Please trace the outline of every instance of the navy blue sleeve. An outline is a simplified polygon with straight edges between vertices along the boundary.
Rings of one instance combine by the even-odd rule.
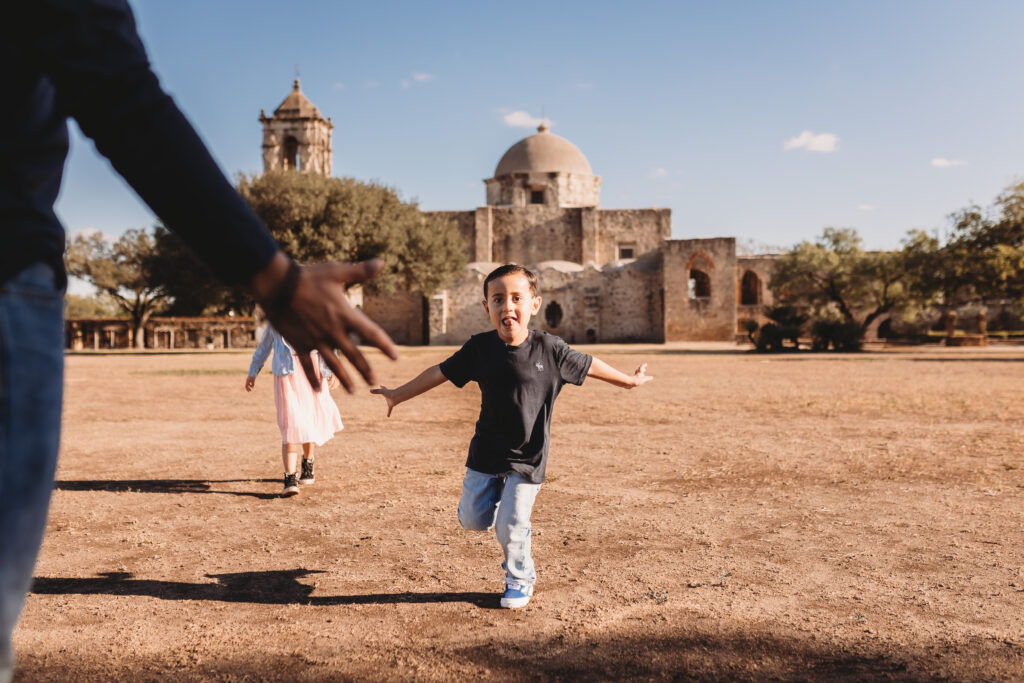
[[[226,178],[187,119],[160,86],[136,30],[134,18],[125,0],[33,0],[5,4],[3,37],[12,42],[22,68],[44,73],[54,86],[57,111],[76,119],[81,129],[161,220],[184,239],[221,279],[233,283],[244,283],[268,264],[277,249],[276,242]]]
[[[440,364],[440,369],[443,375],[457,387],[461,388],[470,381],[477,379],[475,369],[476,348],[478,344],[475,336],[469,339],[458,351]]]
[[[563,340],[559,337],[552,335],[553,352],[556,363],[563,381],[580,386],[586,378],[592,362],[592,356],[574,350]]]

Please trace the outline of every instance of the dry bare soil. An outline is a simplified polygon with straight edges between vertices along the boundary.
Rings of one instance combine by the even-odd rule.
[[[294,499],[278,499],[281,469],[271,381],[264,373],[252,395],[242,391],[248,353],[68,357],[63,449],[46,539],[16,641],[21,665],[15,680],[446,680],[451,679],[1024,680],[1024,349],[887,351],[850,356],[768,356],[703,348],[584,346],[624,370],[646,360],[656,381],[631,393],[594,381],[564,390],[555,410],[549,475],[534,512],[534,550],[539,576],[535,599],[525,610],[500,610],[500,550],[492,533],[460,531],[455,516],[466,448],[478,409],[478,389],[444,385],[384,418],[384,401],[363,391],[352,397],[335,392],[347,428],[319,451],[317,481]],[[411,348],[395,364],[373,355],[385,383],[394,385],[447,356],[451,348]]]

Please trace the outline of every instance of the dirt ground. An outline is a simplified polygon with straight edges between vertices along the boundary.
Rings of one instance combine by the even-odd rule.
[[[851,356],[765,356],[709,347],[581,346],[624,370],[646,360],[655,381],[631,393],[595,381],[563,390],[554,414],[549,476],[534,510],[534,551],[539,577],[534,601],[524,610],[500,610],[500,550],[492,533],[461,531],[455,517],[465,454],[480,400],[477,388],[445,385],[385,416],[384,401],[364,390],[353,398],[334,391],[347,428],[318,452],[317,482],[292,499],[280,499],[279,441],[270,376],[262,374],[252,395],[242,390],[249,354],[68,356],[63,447],[46,539],[15,643],[20,656],[17,680],[447,680],[452,679],[1023,680],[1024,664],[1024,349],[884,351]],[[397,364],[373,353],[384,382],[393,386],[446,357],[451,348],[407,348]]]

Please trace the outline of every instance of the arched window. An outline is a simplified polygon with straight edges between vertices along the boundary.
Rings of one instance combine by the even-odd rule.
[[[690,276],[688,284],[689,294],[689,299],[706,299],[710,298],[711,292],[711,283],[709,275],[703,271],[695,268],[690,270]]]
[[[762,303],[761,281],[757,274],[750,270],[745,271],[741,281],[741,305],[758,305]]]
[[[545,309],[545,320],[549,328],[558,328],[563,318],[563,312],[561,306],[556,302],[550,302]]]
[[[299,170],[298,142],[296,138],[292,136],[288,136],[284,141],[283,150],[283,157],[282,164],[285,169],[294,170]]]

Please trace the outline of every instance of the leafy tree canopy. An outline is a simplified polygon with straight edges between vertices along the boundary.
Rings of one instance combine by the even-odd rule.
[[[777,300],[782,303],[806,305],[813,309],[818,317],[836,316],[847,322],[856,322],[866,327],[876,318],[906,303],[908,299],[901,253],[865,251],[855,229],[825,228],[818,240],[802,242],[776,261],[773,275],[769,284]]]
[[[370,284],[377,291],[392,291],[397,287],[418,289],[429,295],[449,285],[453,277],[466,263],[465,247],[453,222],[423,217],[415,203],[403,202],[393,190],[378,184],[286,171],[275,171],[261,176],[241,179],[239,190],[288,254],[300,261],[350,261],[381,257],[386,267]]]
[[[350,261],[381,257],[386,267],[367,285],[372,291],[389,292],[397,288],[418,289],[428,295],[450,285],[454,275],[466,264],[465,247],[454,223],[423,216],[415,203],[403,202],[395,191],[382,185],[285,170],[240,179],[239,190],[271,232],[284,251],[300,262]],[[225,288],[175,234],[163,228],[157,228],[158,257],[149,269],[174,299],[171,311],[181,314],[221,313],[252,308],[240,288]]]
[[[950,215],[951,228],[945,236],[934,235],[919,231],[910,232],[904,243],[904,256],[915,294],[925,303],[940,303],[953,306],[972,301],[1024,299],[1024,182],[1007,188],[996,200],[993,207],[987,210],[977,206],[970,206]]]
[[[148,266],[153,257],[155,246],[154,239],[147,231],[134,229],[128,231],[114,242],[109,242],[102,233],[79,234],[69,241],[65,257],[66,267],[70,275],[82,278],[110,297],[131,318],[135,331],[135,345],[140,348],[144,347],[144,327],[150,316],[160,308],[166,300],[167,294],[163,286],[152,277]]]

